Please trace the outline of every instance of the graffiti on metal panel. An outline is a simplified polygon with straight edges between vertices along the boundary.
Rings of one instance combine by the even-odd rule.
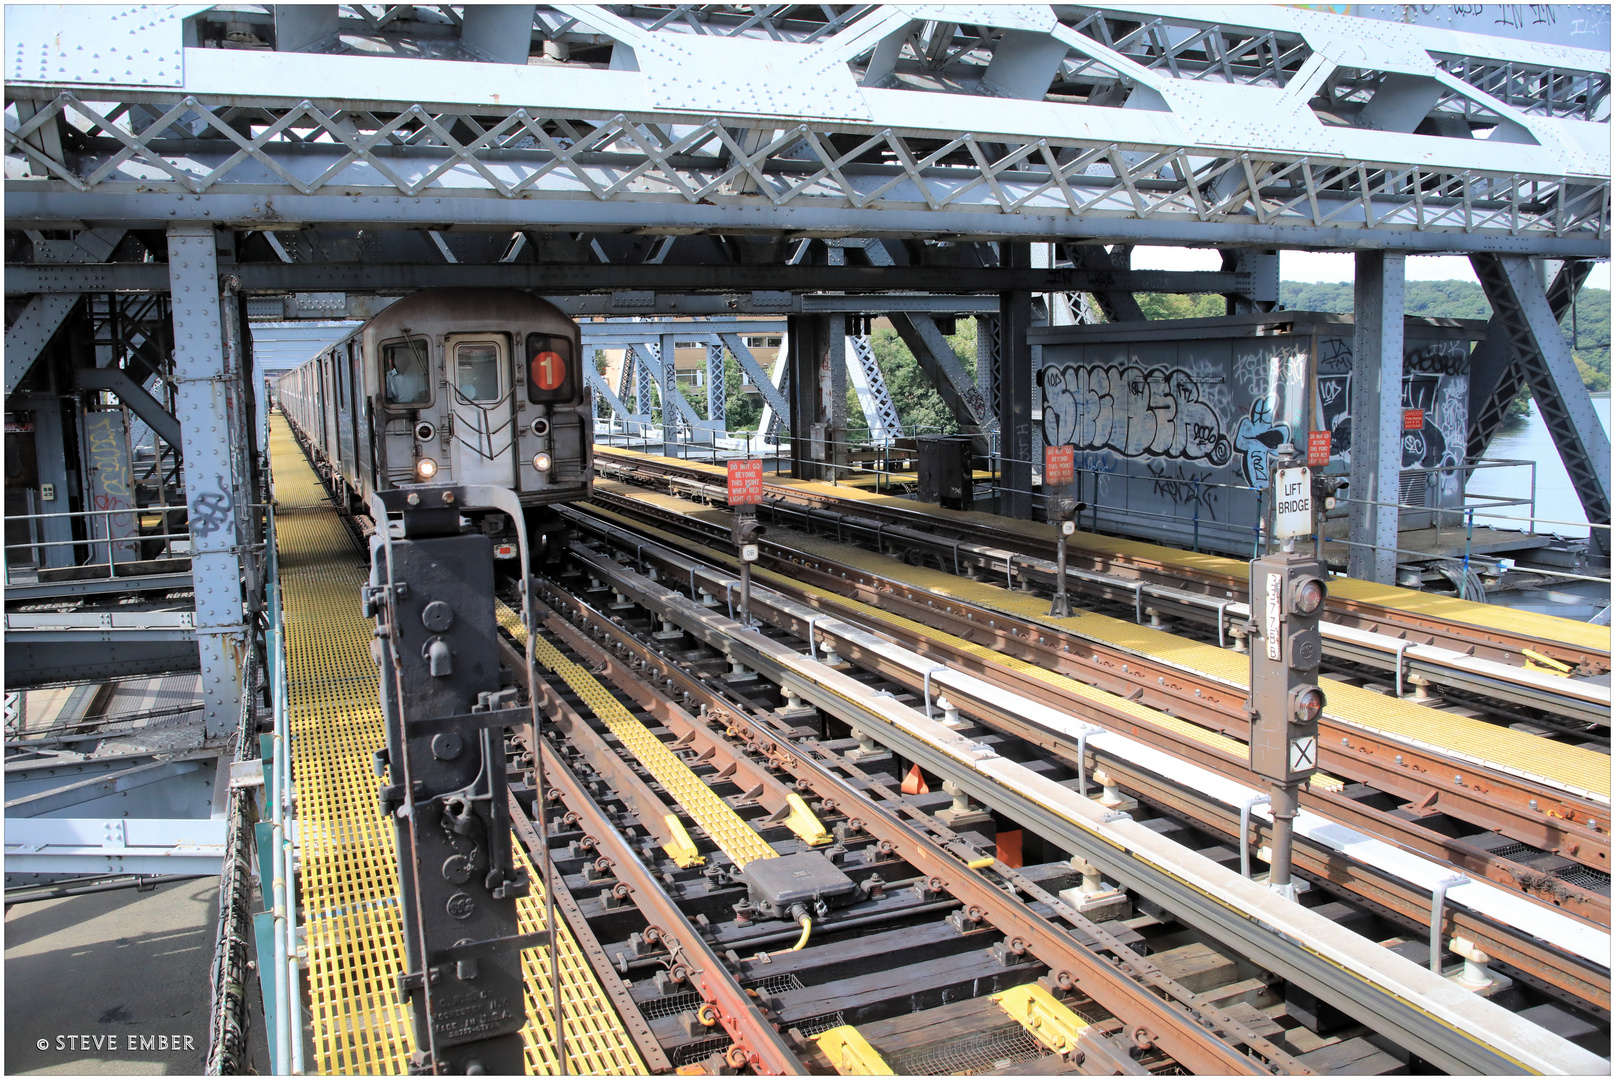
[[[1468,404],[1468,342],[1455,338],[1412,346],[1405,352],[1400,409],[1423,411],[1423,426],[1401,433],[1401,468],[1439,469],[1431,479],[1444,496],[1457,496],[1461,487],[1460,464],[1465,445]],[[1317,401],[1320,423],[1332,433],[1332,457],[1350,464],[1352,444],[1351,401],[1353,379],[1351,346],[1348,339],[1329,339],[1322,343],[1317,384]]]
[[[85,429],[91,468],[94,474],[94,509],[105,511],[134,509],[134,487],[122,411],[89,412],[85,418]],[[112,514],[107,519],[113,535],[126,535],[133,525],[131,514]]]
[[[233,501],[221,476],[215,476],[219,491],[199,493],[191,505],[189,512],[190,530],[195,537],[204,540],[230,522]]]
[[[1264,396],[1253,402],[1249,414],[1241,419],[1234,441],[1234,446],[1242,456],[1242,470],[1246,481],[1251,487],[1265,489],[1269,482],[1273,452],[1281,445],[1292,442],[1290,425],[1274,422],[1271,401]]]
[[[1146,469],[1153,482],[1152,493],[1180,507],[1199,506],[1199,516],[1215,521],[1221,488],[1215,482],[1215,472],[1209,469],[1199,469],[1179,463],[1171,465],[1155,460],[1146,463]]]
[[[1152,368],[1063,364],[1043,368],[1044,434],[1048,445],[1070,444],[1079,450],[1109,450],[1127,456],[1146,456],[1205,462],[1218,468],[1231,460],[1233,448],[1219,415],[1201,397],[1199,382],[1186,371]]]

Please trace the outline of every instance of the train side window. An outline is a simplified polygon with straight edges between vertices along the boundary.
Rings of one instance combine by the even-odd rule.
[[[431,386],[428,367],[428,344],[423,340],[412,338],[407,340],[382,344],[382,350],[386,402],[390,405],[413,406],[428,404],[431,398]]]
[[[455,384],[461,396],[471,401],[485,402],[500,400],[500,347],[495,341],[460,343],[455,348]]]
[[[574,354],[574,343],[570,337],[530,332],[526,337],[528,400],[534,403],[551,403],[572,402],[577,396],[577,367]]]

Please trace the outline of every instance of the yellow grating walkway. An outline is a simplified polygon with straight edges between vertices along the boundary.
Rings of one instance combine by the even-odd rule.
[[[534,643],[535,662],[559,676],[630,751],[699,826],[706,831],[739,868],[755,860],[777,857],[774,849],[675,754],[610,693],[585,668],[566,659],[554,646],[540,636]],[[502,603],[498,606],[500,621],[518,640],[526,641],[519,615]]]
[[[1520,634],[1606,655],[1612,650],[1610,629],[1545,614],[1507,608],[1346,578],[1334,578],[1328,583],[1332,597],[1513,634]],[[959,511],[864,490],[859,486],[800,480],[767,474],[768,485],[828,498],[888,506],[911,513],[921,513],[966,525],[974,523],[1052,543],[1056,537],[1051,525],[998,516],[980,511]],[[1135,540],[1078,532],[1069,541],[1075,548],[1112,557],[1249,580],[1249,563],[1210,554],[1191,552]],[[624,449],[599,447],[598,456],[658,463],[674,460]],[[678,459],[676,465],[706,473],[713,482],[723,482],[727,470],[701,462]]]
[[[1452,751],[1514,773],[1529,775],[1566,790],[1610,799],[1611,780],[1608,756],[1326,679],[1329,716],[1366,729]],[[831,559],[870,573],[1125,649],[1244,688],[1248,684],[1249,660],[1246,656],[1113,617],[1085,612],[1064,619],[1047,616],[1047,600],[939,571],[915,567],[863,549],[802,533],[791,533],[789,545],[822,559]],[[1245,744],[1185,721],[913,622],[867,607],[870,615],[897,624],[1017,670],[1185,736],[1243,758]],[[600,489],[690,516],[727,524],[728,510],[699,509],[679,497],[654,494],[626,485],[599,483]],[[754,577],[786,582],[780,575],[754,569]],[[709,552],[706,557],[733,563],[727,556]],[[799,581],[788,581],[794,588],[808,588]],[[643,531],[645,526],[618,519]]]
[[[403,967],[403,927],[396,897],[396,863],[392,827],[378,814],[371,755],[385,740],[379,708],[377,674],[368,652],[373,625],[361,616],[358,591],[368,572],[283,417],[274,415],[271,442],[278,505],[276,523],[287,641],[293,774],[297,788],[302,867],[300,901],[304,912],[315,1070],[328,1075],[404,1074],[413,1045],[410,1020],[396,996],[395,977]],[[559,929],[569,1074],[643,1074],[644,1065],[565,924]],[[523,1032],[529,1071],[553,1074],[548,949],[525,950],[527,1023]],[[543,887],[535,880],[531,894],[517,903],[522,931],[543,928]]]

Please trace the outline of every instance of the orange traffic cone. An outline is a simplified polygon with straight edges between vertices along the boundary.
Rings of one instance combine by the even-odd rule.
[[[925,794],[930,791],[917,764],[913,765],[905,777],[900,789],[903,794],[910,795]]]

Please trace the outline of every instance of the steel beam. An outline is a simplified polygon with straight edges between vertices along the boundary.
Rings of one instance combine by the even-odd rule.
[[[1592,404],[1546,293],[1530,259],[1517,256],[1476,255],[1471,260],[1495,314],[1507,335],[1590,523],[1607,527],[1590,529],[1594,548],[1607,556],[1610,551],[1610,440]]]
[[[16,321],[5,333],[5,394],[8,398],[32,369],[33,365],[80,299],[78,293],[41,294],[30,297]]]
[[[9,630],[5,635],[4,648],[7,686],[12,689],[60,684],[66,682],[188,672],[198,669],[198,647],[190,632],[107,631],[101,633]]]
[[[1032,415],[1034,371],[1029,337],[1032,321],[1031,293],[1026,290],[1001,293],[999,318],[1001,350],[998,411],[1001,463],[998,482],[998,512],[1007,517],[1030,519],[1032,510],[1033,446]],[[1004,249],[1010,267],[1025,267],[1030,257],[1026,244],[1005,244]]]
[[[1395,584],[1400,494],[1402,427],[1402,380],[1405,256],[1379,252],[1357,253],[1354,300],[1354,350],[1351,407],[1352,420],[1349,537],[1353,545],[1349,551],[1348,572],[1353,579]]]
[[[953,349],[930,315],[892,311],[887,314],[894,327],[955,418],[961,426],[979,431],[990,429],[995,420],[986,398],[976,383],[964,369]]]
[[[179,421],[170,413],[147,391],[122,369],[110,366],[97,368],[80,368],[74,371],[74,381],[80,388],[111,391],[168,445],[177,447],[181,445],[181,430]]]
[[[43,791],[7,800],[3,806],[6,819],[39,817],[111,795],[119,794],[166,781],[198,770],[203,766],[204,761],[193,758],[185,760],[158,760],[130,766],[102,775],[76,781]]]
[[[830,326],[831,316],[792,316],[787,336],[788,417],[792,476],[798,479],[818,480],[824,472],[821,462],[828,454],[827,446],[829,419],[820,391],[820,367],[829,364]]]
[[[538,289],[551,293],[650,290],[676,295],[709,292],[749,294],[755,307],[789,312],[799,306],[789,294],[796,292],[912,292],[949,294],[996,293],[1012,287],[1036,291],[1091,291],[1097,282],[1120,281],[1119,287],[1156,292],[1231,292],[1250,288],[1250,276],[1218,272],[1118,271],[1021,267],[1012,272],[992,267],[867,266],[708,264],[699,265],[522,263],[500,264],[320,263],[240,262],[225,266],[248,292],[323,291],[393,293],[437,287],[513,287]],[[170,282],[161,263],[120,263],[62,266],[33,263],[5,267],[5,293],[164,292]],[[817,297],[802,310],[882,311],[854,297]],[[902,302],[924,301],[924,310],[936,310],[930,297],[903,297]],[[636,305],[650,298],[633,297]]]
[[[765,372],[738,334],[721,334],[720,338],[725,346],[736,359],[743,373],[761,393],[768,408],[772,410],[774,415],[783,418],[788,424],[790,413],[790,407],[773,378]],[[767,427],[759,427],[765,435]]]
[[[226,349],[214,228],[185,224],[168,228],[170,289],[172,293],[175,352],[176,411],[184,418],[180,443],[186,466],[186,491],[195,593],[195,623],[201,671],[206,730],[211,735],[226,735],[237,727],[243,683],[242,663],[248,629],[243,618],[243,536],[237,526],[246,482],[234,459],[246,449],[232,445],[243,409],[239,388],[240,373]]]
[[[1510,406],[1526,383],[1525,371],[1518,362],[1506,328],[1495,315],[1488,325],[1487,336],[1470,355],[1469,413],[1470,421],[1466,450],[1468,461],[1475,462],[1484,457],[1494,436],[1507,419]],[[1592,269],[1592,261],[1570,260],[1562,264],[1546,293],[1555,320],[1562,320]]]

